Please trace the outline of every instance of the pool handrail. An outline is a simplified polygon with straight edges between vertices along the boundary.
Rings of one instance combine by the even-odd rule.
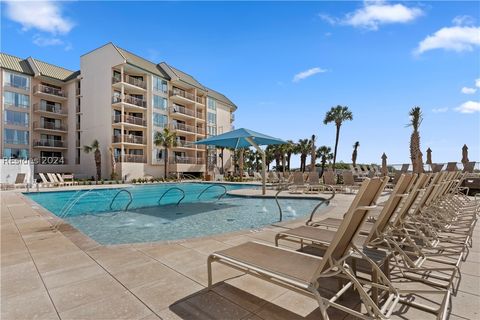
[[[335,194],[335,189],[333,186],[329,185],[325,185],[325,187],[329,188],[332,190],[332,194],[330,198],[326,199],[321,199],[319,203],[315,206],[310,215],[309,219],[305,223],[307,226],[311,224],[313,220],[314,215],[319,207],[320,207],[326,202],[328,202],[334,198],[336,193]]]
[[[197,200],[199,199],[202,194],[211,188],[216,186],[221,187],[224,189],[224,193],[220,195],[217,199],[217,201],[224,197],[227,193],[228,191],[226,187],[224,185],[220,184],[213,184],[207,187],[197,196]]]
[[[116,193],[111,202],[109,207],[111,211],[112,210],[112,206],[115,200],[120,193],[125,192],[128,194],[130,199],[125,208],[124,211],[127,211],[129,207],[133,200],[133,198],[130,191],[126,189],[122,188]]]
[[[182,193],[182,197],[180,199],[177,203],[176,205],[177,207],[180,203],[185,197],[185,193],[183,189],[176,187],[172,187],[168,189],[162,194],[162,195],[157,202],[157,204],[160,204],[161,201],[166,194],[172,190],[177,190],[181,192]]]

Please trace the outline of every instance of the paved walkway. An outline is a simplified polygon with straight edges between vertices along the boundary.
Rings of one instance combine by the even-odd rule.
[[[277,226],[272,226],[256,232],[245,231],[186,241],[108,246],[99,245],[68,225],[62,225],[60,233],[51,229],[51,225],[56,221],[55,217],[16,191],[1,192],[1,319],[215,319],[320,319],[316,301],[218,264],[213,267],[214,280],[221,283],[211,291],[205,290],[207,282],[206,258],[212,252],[253,240],[272,244],[276,232],[283,229]],[[450,319],[480,319],[480,231],[475,231],[474,246],[467,260],[462,266],[462,279],[459,292],[453,299],[453,307]],[[334,201],[325,216],[341,217],[353,196],[340,194]],[[429,319],[428,314],[407,308],[397,319]],[[332,310],[332,319],[344,319],[346,314]],[[288,224],[289,227],[303,224],[298,221]]]

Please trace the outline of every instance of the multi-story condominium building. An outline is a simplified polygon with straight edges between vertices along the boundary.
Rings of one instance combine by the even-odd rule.
[[[168,173],[180,172],[201,175],[223,165],[226,172],[234,169],[229,151],[224,151],[222,155],[215,149],[198,146],[193,143],[204,138],[232,130],[233,114],[237,107],[224,95],[204,86],[191,76],[163,62],[156,64],[109,43],[80,57],[80,71],[72,71],[32,58],[23,59],[0,53],[0,68],[2,116],[0,139],[0,145],[3,158],[36,158],[36,172],[71,172],[81,177],[95,176],[94,156],[83,152],[83,145],[90,145],[95,139],[99,142],[102,159],[102,176],[109,179],[113,172],[116,177],[130,179],[148,176],[161,177],[164,171],[165,149],[154,144],[154,134],[167,128],[176,133],[178,143],[168,154]]]

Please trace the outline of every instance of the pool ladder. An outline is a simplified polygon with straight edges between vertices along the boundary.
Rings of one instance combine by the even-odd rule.
[[[160,204],[160,203],[164,196],[170,192],[170,191],[175,190],[180,191],[182,193],[182,197],[180,199],[177,203],[176,205],[178,206],[185,197],[185,193],[183,189],[176,187],[172,187],[168,189],[162,194],[162,195],[159,199],[157,203]]]
[[[213,187],[220,187],[224,189],[224,191],[217,199],[217,201],[224,197],[227,193],[227,189],[224,185],[214,184],[213,184],[204,189],[197,197],[198,200],[204,192],[205,193],[208,190]]]
[[[111,210],[112,210],[112,206],[115,200],[120,193],[125,192],[129,195],[129,201],[126,206],[124,210],[125,211],[127,211],[129,207],[133,200],[133,198],[131,194],[131,192],[126,189],[120,189],[115,195],[112,200],[109,207],[110,209]]]
[[[315,206],[311,213],[309,218],[306,223],[306,225],[310,225],[313,219],[313,217],[316,212],[324,203],[328,202],[334,198],[335,196],[335,190],[332,186],[328,185],[325,185],[325,187],[331,189],[332,191],[332,195],[330,198],[326,199],[321,199],[319,203]],[[275,195],[275,200],[279,210],[279,222],[282,222],[283,218],[283,211],[280,205],[278,197],[280,193],[288,189],[283,186],[278,191]]]

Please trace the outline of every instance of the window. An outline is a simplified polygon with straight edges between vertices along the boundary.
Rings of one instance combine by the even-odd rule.
[[[168,119],[166,115],[161,114],[154,112],[153,113],[153,125],[163,128],[167,126]]]
[[[208,136],[213,136],[217,135],[217,130],[216,126],[208,126],[207,128],[207,132]]]
[[[212,98],[208,97],[208,109],[215,111],[216,111],[216,100]]]
[[[29,78],[19,74],[9,72],[5,72],[5,85],[7,85],[13,87],[20,88],[25,90],[29,90],[30,86],[29,85]]]
[[[153,76],[153,90],[159,92],[167,93],[168,90],[167,81],[159,77],[155,76]]]
[[[208,120],[208,123],[211,124],[216,125],[217,119],[217,115],[214,113],[208,112],[207,116]]]
[[[29,131],[10,129],[5,129],[4,132],[4,143],[9,144],[29,145]]]
[[[29,115],[26,113],[22,112],[18,112],[7,110],[5,110],[4,117],[4,122],[7,124],[19,125],[20,126],[28,127],[29,123]]]
[[[29,108],[30,104],[30,97],[27,95],[22,94],[13,92],[5,91],[4,94],[4,103],[13,106],[21,108]]]
[[[28,159],[29,155],[29,153],[28,149],[7,148],[4,148],[4,152],[3,156],[4,158],[13,159]]]
[[[152,103],[153,107],[157,109],[166,110],[167,108],[167,99],[164,98],[160,96],[154,95],[153,94],[153,99]]]

